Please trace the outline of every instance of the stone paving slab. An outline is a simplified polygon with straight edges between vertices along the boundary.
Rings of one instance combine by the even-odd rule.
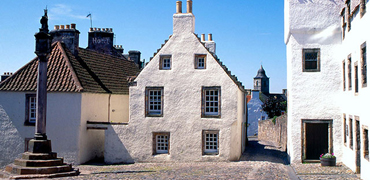
[[[319,179],[359,179],[357,175],[352,172],[349,168],[340,163],[335,167],[321,167],[320,163],[304,164],[296,164],[290,165],[286,159],[287,155],[280,147],[274,143],[262,141],[258,142],[256,139],[252,139],[242,157],[240,161],[234,162],[194,162],[182,163],[178,162],[168,163],[139,163],[123,165],[106,165],[100,164],[80,165],[73,168],[79,168],[81,173],[80,176],[56,178],[62,180],[78,179],[79,180],[116,179],[205,179],[253,179],[257,180],[272,179],[277,179],[281,180],[290,179],[314,180]]]
[[[358,174],[356,174],[342,163],[337,163],[337,165],[332,167],[328,166],[322,167],[320,163],[306,163],[304,164],[292,164],[291,166],[294,170],[298,177],[303,180],[314,179],[360,179]]]

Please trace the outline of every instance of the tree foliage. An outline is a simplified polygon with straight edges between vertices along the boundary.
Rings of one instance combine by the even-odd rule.
[[[287,105],[286,101],[283,98],[279,97],[279,98],[275,96],[271,96],[267,98],[262,106],[263,111],[267,113],[269,117],[269,118],[273,118],[275,116],[280,116],[282,113],[282,111],[286,111]]]

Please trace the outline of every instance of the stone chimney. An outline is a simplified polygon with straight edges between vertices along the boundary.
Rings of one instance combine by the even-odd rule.
[[[135,64],[137,64],[139,68],[140,69],[141,69],[143,65],[142,64],[141,59],[140,61],[141,56],[141,52],[136,50],[131,50],[127,53],[129,53],[129,60],[131,60],[135,62]]]
[[[112,28],[90,28],[89,34],[88,37],[88,49],[103,53],[114,55],[116,55],[117,51],[113,51],[118,48],[114,48],[113,44],[114,34]]]
[[[195,23],[195,18],[192,12],[192,2],[191,0],[187,0],[187,13],[182,13],[182,3],[181,1],[177,1],[176,4],[176,12],[173,16],[173,33],[174,35],[182,33],[194,33]]]
[[[208,48],[208,49],[211,53],[215,55],[216,51],[216,44],[213,40],[212,38],[212,34],[208,34],[208,38],[207,42],[205,39],[205,35],[203,33],[201,36],[201,42],[205,44],[206,48]]]
[[[8,72],[4,72],[4,75],[1,75],[1,81],[0,82],[4,81],[6,79],[12,75],[13,73]]]
[[[123,54],[124,53],[124,49],[123,49],[122,45],[113,45],[114,48],[118,53]]]
[[[76,55],[78,54],[79,42],[79,36],[80,32],[76,29],[76,24],[71,23],[73,24],[69,25],[65,25],[67,26],[61,25],[56,25],[54,26],[54,30],[50,31],[50,33],[52,37],[52,43],[56,42],[57,41],[63,42],[66,46],[72,53]]]

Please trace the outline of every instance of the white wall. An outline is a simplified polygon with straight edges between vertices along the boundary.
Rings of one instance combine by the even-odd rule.
[[[367,74],[368,80],[367,87],[362,87],[361,56],[361,46],[365,41],[367,44],[367,64],[369,64],[369,58],[370,34],[368,33],[370,29],[369,25],[370,21],[370,17],[367,11],[361,19],[359,12],[353,19],[350,32],[346,32],[341,48],[338,52],[341,58],[337,62],[341,64],[343,60],[346,60],[346,88],[344,91],[342,81],[341,86],[341,92],[340,96],[342,100],[338,101],[341,108],[341,113],[346,114],[348,129],[349,127],[349,117],[352,116],[353,122],[353,151],[349,145],[349,132],[347,138],[347,142],[343,147],[344,154],[343,158],[343,162],[354,171],[356,170],[355,157],[355,148],[356,144],[355,133],[355,116],[359,116],[360,125],[361,149],[361,179],[370,179],[370,172],[366,170],[370,169],[370,162],[363,157],[364,144],[363,132],[362,126],[370,128],[370,116],[368,112],[368,101],[370,98],[369,68],[367,68]],[[352,60],[352,90],[348,90],[348,79],[347,58],[349,54],[351,54]],[[354,66],[355,62],[358,62],[358,66],[359,90],[357,94],[355,94],[355,79]],[[367,10],[369,7],[369,3],[367,3]],[[342,133],[344,133],[342,127]]]
[[[286,6],[285,13],[286,33],[290,33],[286,35],[287,51],[287,69],[288,105],[288,152],[291,162],[296,163],[301,161],[301,135],[301,128],[302,119],[310,119],[314,120],[321,119],[333,119],[333,125],[334,153],[339,156],[339,162],[342,153],[341,148],[341,134],[340,130],[341,124],[341,117],[339,113],[339,105],[335,103],[339,94],[341,73],[340,72],[341,64],[337,64],[338,54],[334,53],[341,43],[340,22],[339,13],[343,3],[341,0],[329,1],[322,1],[316,0],[310,1],[290,0],[285,2]],[[302,72],[302,48],[320,48],[320,72]]]
[[[78,163],[78,134],[80,107],[80,95],[76,93],[48,93],[47,110],[47,127],[46,131],[48,138],[52,143],[52,150],[58,153],[58,156],[63,157],[66,162],[73,163]],[[26,92],[0,92],[1,134],[3,138],[0,139],[0,166],[3,166],[12,162],[13,162],[17,155],[19,155],[24,152],[24,138],[33,138],[35,130],[35,126],[24,126],[25,118],[25,96]]]
[[[123,126],[115,125],[111,127],[106,131],[105,152],[105,161],[111,163],[135,161],[206,161],[235,160],[240,156],[241,146],[241,125],[244,120],[238,120],[238,108],[239,98],[244,98],[244,96],[239,96],[240,90],[193,33],[194,17],[190,14],[174,14],[174,33],[168,41],[158,53],[141,72],[136,79],[137,86],[130,86],[130,120],[128,126]],[[201,94],[202,86],[221,86],[221,118],[201,118]],[[145,88],[151,86],[160,86],[164,87],[164,102],[163,117],[145,117]],[[219,130],[219,155],[215,156],[202,156],[202,130]],[[152,155],[152,132],[170,132],[170,150],[169,155]],[[171,70],[159,70],[159,58],[161,54],[165,55],[172,54],[172,65]],[[207,54],[206,69],[194,69],[194,54]],[[232,143],[233,139],[239,144],[239,147]]]
[[[262,109],[263,102],[259,99],[259,91],[252,91],[252,96],[249,102],[248,103],[248,125],[249,123],[248,130],[248,136],[254,136],[254,134],[258,134],[258,121],[268,119],[268,115]],[[265,119],[261,119],[264,115]]]

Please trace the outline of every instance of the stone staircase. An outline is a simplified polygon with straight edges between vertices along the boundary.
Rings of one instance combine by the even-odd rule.
[[[69,176],[75,176],[79,174],[79,169],[73,169],[71,164],[67,164],[63,162],[63,158],[58,158],[57,153],[53,152],[38,152],[32,151],[34,152],[27,152],[23,153],[21,159],[17,159],[11,164],[6,166],[4,172],[0,173],[0,178],[19,179],[43,178],[47,178]]]

